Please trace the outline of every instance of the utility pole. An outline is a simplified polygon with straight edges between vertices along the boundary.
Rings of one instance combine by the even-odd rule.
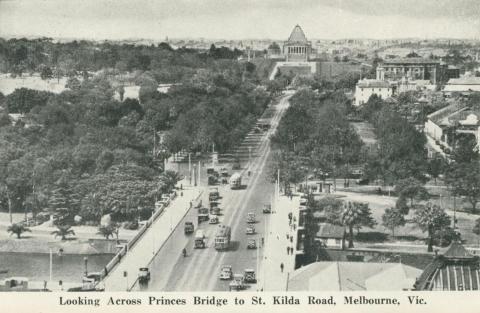
[[[201,176],[201,161],[199,161],[198,166],[198,184],[200,184]]]
[[[153,134],[153,157],[155,160],[156,154],[156,132],[154,127]]]
[[[188,170],[189,179],[189,183],[191,186],[192,179],[192,175],[191,160],[191,152],[189,152],[188,157],[189,157]]]
[[[49,250],[49,257],[50,255],[49,264],[49,277],[50,281],[52,281],[53,267],[53,253],[51,247]]]
[[[193,165],[193,170],[194,182],[194,186],[197,186],[197,174],[196,165]]]
[[[280,196],[280,169],[278,169],[277,174],[277,188],[278,192],[277,195],[277,199],[278,201],[278,197]]]

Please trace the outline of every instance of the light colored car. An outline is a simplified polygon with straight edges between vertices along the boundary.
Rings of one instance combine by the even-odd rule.
[[[241,290],[245,288],[244,282],[244,278],[242,274],[235,274],[233,278],[233,280],[229,285],[230,292],[232,289],[237,291]]]
[[[256,241],[255,239],[249,239],[247,245],[247,249],[255,249],[257,248]]]
[[[232,279],[233,275],[232,268],[232,266],[228,265],[226,265],[221,268],[221,269],[219,277],[222,280],[228,280]]]
[[[218,224],[219,222],[218,216],[216,215],[210,215],[209,222],[209,224]]]
[[[248,226],[246,229],[246,233],[247,235],[251,234],[255,234],[255,228],[252,226]]]
[[[256,221],[255,217],[255,213],[251,212],[247,213],[247,223],[255,223]]]

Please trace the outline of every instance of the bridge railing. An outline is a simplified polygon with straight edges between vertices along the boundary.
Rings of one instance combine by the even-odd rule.
[[[165,209],[171,202],[176,197],[176,193],[173,192],[169,194],[169,200],[168,204],[163,203],[159,206],[156,209],[150,218],[146,222],[145,224],[141,226],[137,234],[128,242],[123,246],[120,250],[110,261],[105,267],[102,271],[102,280],[104,280],[108,275],[121,260],[135,245],[148,229],[164,211]]]

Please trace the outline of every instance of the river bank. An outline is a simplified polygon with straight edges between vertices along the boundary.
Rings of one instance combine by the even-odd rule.
[[[117,240],[93,239],[80,239],[60,241],[47,241],[42,238],[24,238],[22,239],[6,239],[0,240],[0,253],[24,253],[47,254],[51,251],[56,254],[71,255],[85,255],[114,254],[116,253],[118,244],[124,244],[127,240],[120,240],[117,244]]]

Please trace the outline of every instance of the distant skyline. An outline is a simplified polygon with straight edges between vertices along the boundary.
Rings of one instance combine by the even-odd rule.
[[[480,0],[293,0],[136,0],[0,0],[0,37],[31,37],[76,38],[100,40],[147,39],[161,41],[167,38],[196,38],[238,40],[243,39],[286,39],[295,25],[299,24],[309,39],[369,38],[376,39],[409,38],[447,38],[480,39]]]

